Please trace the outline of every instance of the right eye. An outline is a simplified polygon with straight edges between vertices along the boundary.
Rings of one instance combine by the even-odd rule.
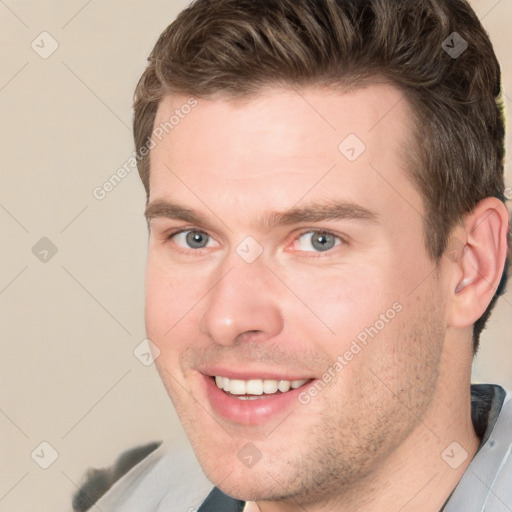
[[[209,247],[214,247],[218,245],[208,234],[199,230],[186,229],[170,234],[168,238],[174,242],[177,246],[187,250],[194,250],[203,249]]]

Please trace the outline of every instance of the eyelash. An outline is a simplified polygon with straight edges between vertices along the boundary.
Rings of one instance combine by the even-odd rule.
[[[203,234],[211,238],[206,232],[193,228],[189,227],[187,228],[183,228],[175,231],[171,233],[166,237],[168,241],[172,241],[174,237],[182,233],[193,231]],[[189,256],[191,255],[196,256],[201,256],[202,249],[191,249],[187,250],[180,247],[174,244],[174,250],[179,254]]]
[[[332,235],[341,242],[341,245],[347,245],[347,239],[330,231],[309,228],[301,231],[297,234],[292,243],[299,239],[306,234],[314,233],[326,235]],[[172,232],[167,235],[166,239],[170,241],[176,236],[182,233],[193,231],[203,234],[210,238],[212,238],[209,234],[204,231],[191,227],[187,227]],[[196,256],[202,256],[202,249],[192,249],[186,250],[174,244],[174,250],[179,254],[189,256],[191,255]],[[325,257],[324,254],[329,254],[339,245],[335,245],[333,248],[326,251],[297,251],[300,252],[313,253],[305,257],[314,258],[318,258]]]

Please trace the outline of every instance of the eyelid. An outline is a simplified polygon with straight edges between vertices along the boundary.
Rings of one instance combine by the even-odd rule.
[[[200,257],[208,256],[208,252],[213,247],[205,247],[196,249],[183,247],[177,244],[172,238],[185,232],[193,231],[201,233],[207,236],[211,240],[215,242],[216,246],[221,245],[209,233],[204,230],[194,227],[187,226],[189,227],[183,227],[166,230],[162,235],[162,242],[172,244],[172,251],[177,254],[187,257],[193,256]]]
[[[193,231],[206,234],[210,236],[206,231],[192,226],[184,226],[186,227],[172,228],[170,229],[165,231],[165,234],[166,238],[171,238],[176,235],[185,232],[189,231]]]
[[[216,238],[211,235],[205,230],[194,227],[183,227],[181,228],[174,228],[176,229],[166,231],[165,236],[166,239],[170,240],[180,234],[188,232],[194,232],[206,235],[209,239],[209,240],[213,241],[218,245]],[[193,249],[189,249],[193,251],[198,251],[206,248]]]

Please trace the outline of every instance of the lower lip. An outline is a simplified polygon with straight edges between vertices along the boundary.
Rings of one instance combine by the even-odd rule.
[[[312,380],[300,387],[284,393],[279,393],[271,395],[261,395],[262,398],[245,400],[234,398],[222,390],[218,388],[214,380],[208,376],[203,376],[205,383],[207,396],[214,411],[219,415],[229,421],[245,425],[253,425],[264,424],[280,414],[282,414],[294,405],[300,405],[298,399],[298,395],[313,382]]]

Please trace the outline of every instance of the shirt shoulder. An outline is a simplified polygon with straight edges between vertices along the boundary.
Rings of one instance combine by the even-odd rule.
[[[114,464],[108,468],[88,470],[84,482],[73,498],[73,512],[84,512],[91,509],[94,505],[104,512],[160,512],[166,510],[196,510],[212,488],[212,484],[206,478],[188,445],[171,446],[159,441],[130,449],[120,455]]]
[[[461,510],[472,511],[486,510],[488,512],[499,512],[512,509],[512,397],[510,392],[506,392],[500,387],[501,391],[497,395],[500,403],[494,403],[493,406],[498,409],[491,428],[486,433],[486,438],[460,480],[444,510],[448,512],[456,512]]]

